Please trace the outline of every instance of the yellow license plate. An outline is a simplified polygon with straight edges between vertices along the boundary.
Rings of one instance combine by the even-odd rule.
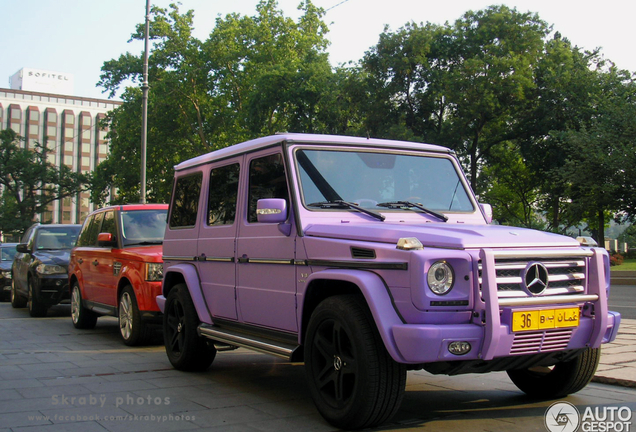
[[[513,313],[512,332],[573,327],[578,327],[579,323],[579,318],[580,312],[577,306],[572,308],[565,308],[545,310],[531,310],[517,311]]]

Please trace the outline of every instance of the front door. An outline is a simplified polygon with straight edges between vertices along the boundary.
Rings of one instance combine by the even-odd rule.
[[[278,224],[258,223],[256,214],[257,200],[265,198],[282,198],[287,200],[287,207],[290,214],[288,218],[289,224],[293,220],[289,203],[289,193],[282,154],[277,150],[270,150],[247,157],[245,162],[249,172],[243,174],[243,180],[248,179],[248,196],[243,200],[237,244],[237,292],[240,320],[245,323],[254,324],[279,330],[295,332],[298,328],[296,316],[295,233],[292,225],[291,234],[287,234],[281,230]]]

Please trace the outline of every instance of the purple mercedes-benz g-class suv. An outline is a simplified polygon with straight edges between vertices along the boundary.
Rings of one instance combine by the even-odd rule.
[[[238,144],[178,164],[164,242],[163,294],[156,299],[164,314],[164,338],[169,361],[180,370],[204,370],[212,363],[217,351],[243,347],[305,363],[308,385],[317,408],[327,421],[341,428],[362,428],[386,422],[398,409],[404,392],[407,370],[423,369],[437,375],[505,371],[521,390],[535,397],[556,398],[581,390],[594,375],[600,356],[600,345],[614,340],[621,320],[618,313],[608,311],[609,259],[605,250],[580,246],[574,239],[544,232],[491,224],[491,207],[477,202],[453,152],[445,147],[417,143],[323,135],[280,134]]]

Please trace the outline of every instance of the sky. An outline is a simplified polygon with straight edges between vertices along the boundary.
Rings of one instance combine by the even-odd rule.
[[[636,3],[632,0],[606,0],[602,2],[561,0],[447,0],[443,1],[419,0],[313,0],[314,4],[327,10],[324,20],[329,26],[328,38],[331,43],[328,50],[332,66],[360,60],[369,49],[376,44],[386,24],[395,31],[409,22],[442,24],[452,23],[469,10],[480,10],[494,4],[504,4],[521,12],[534,12],[575,45],[590,50],[600,47],[604,57],[611,60],[620,68],[636,72],[636,59],[633,21],[636,16]],[[145,0],[0,0],[0,88],[9,88],[9,77],[22,68],[32,68],[74,75],[74,96],[106,99],[107,95],[97,85],[103,63],[127,52],[138,54],[143,52],[143,42],[128,42],[136,24],[143,23],[145,14]],[[181,0],[180,11],[194,10],[194,36],[205,41],[214,25],[216,18],[234,12],[244,15],[254,16],[258,0]],[[279,7],[289,17],[297,19],[301,13],[296,9],[301,0],[278,0]],[[151,0],[151,4],[166,8],[176,0]]]

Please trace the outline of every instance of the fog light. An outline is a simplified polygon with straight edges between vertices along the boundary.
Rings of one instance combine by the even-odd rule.
[[[469,342],[463,341],[454,341],[456,342],[451,342],[448,347],[448,350],[451,354],[456,355],[464,355],[471,351],[471,346]]]

